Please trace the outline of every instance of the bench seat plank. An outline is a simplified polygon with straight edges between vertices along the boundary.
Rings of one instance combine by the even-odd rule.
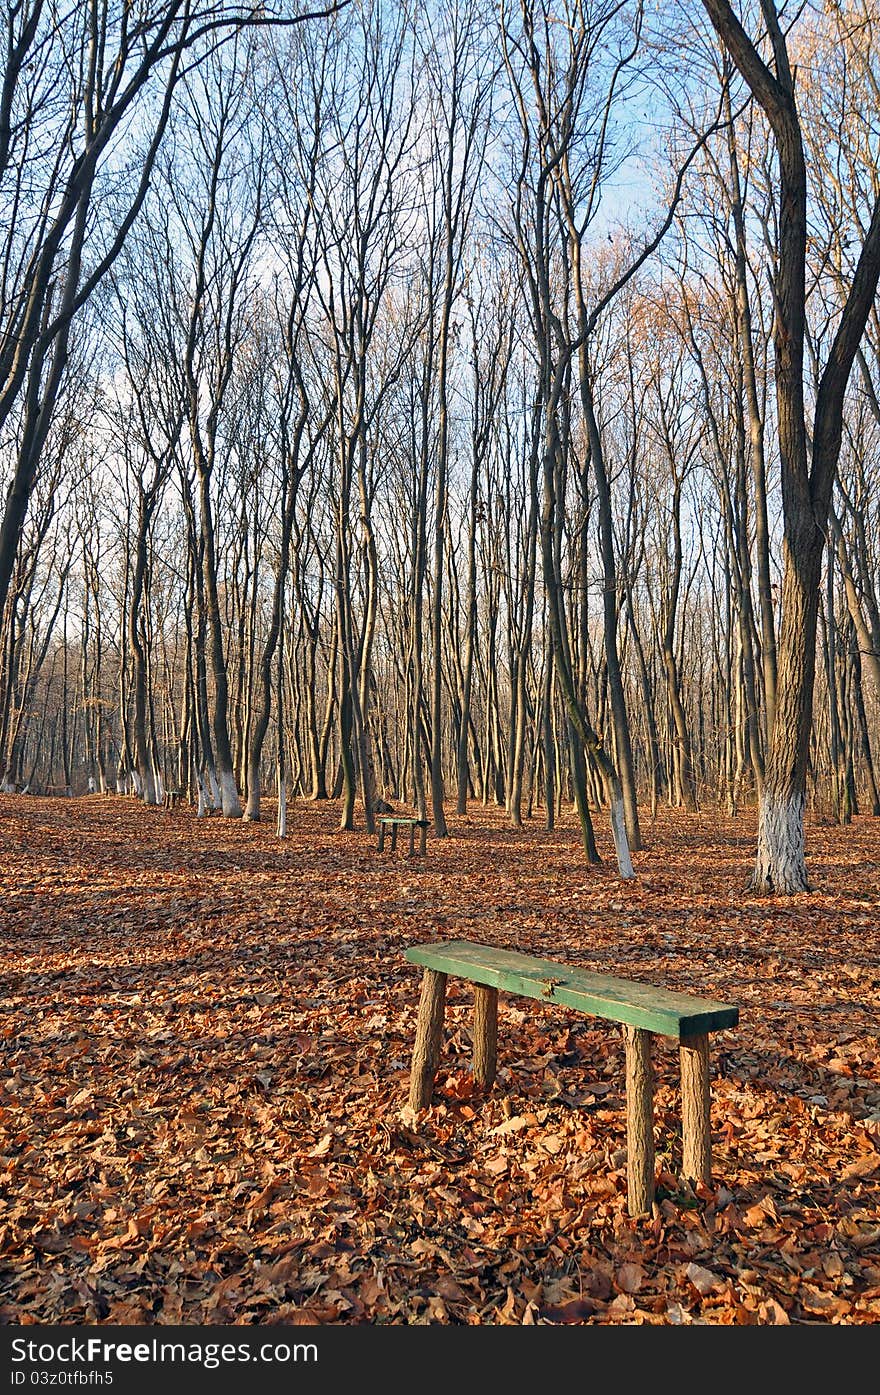
[[[405,951],[406,960],[438,972],[460,977],[506,992],[557,1003],[583,1012],[681,1040],[737,1025],[740,1014],[735,1006],[571,967],[565,964],[460,940],[413,946]]]

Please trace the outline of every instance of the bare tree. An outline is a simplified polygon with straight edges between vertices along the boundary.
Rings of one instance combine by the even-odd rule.
[[[114,263],[144,203],[179,81],[191,65],[245,26],[302,22],[309,14],[274,12],[219,0],[171,0],[140,6],[135,16],[125,0],[101,0],[60,10],[42,0],[22,0],[7,8],[0,101],[0,182],[2,287],[0,291],[0,432],[13,412],[20,414],[17,455],[0,526],[0,614],[3,609],[28,504],[68,361],[71,323]],[[131,183],[121,182],[114,154],[123,136],[131,143]]]
[[[880,280],[880,197],[875,197],[869,225],[818,386],[808,446],[804,373],[808,184],[801,121],[787,39],[773,0],[760,0],[769,53],[766,60],[727,0],[702,0],[708,16],[770,124],[776,147],[779,175],[778,226],[774,280],[776,402],[784,521],[782,607],[778,654],[777,700],[761,800],[754,886],[760,891],[790,893],[808,889],[805,853],[804,810],[812,715],[820,576],[832,489],[840,450],[845,390]]]

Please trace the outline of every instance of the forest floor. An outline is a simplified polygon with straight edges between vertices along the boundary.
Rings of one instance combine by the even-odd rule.
[[[129,798],[0,796],[0,1322],[11,1324],[880,1324],[880,821],[807,828],[812,892],[796,898],[761,899],[748,892],[755,818],[669,812],[645,820],[635,882],[620,881],[600,815],[601,868],[587,867],[572,822],[549,834],[538,819],[519,832],[478,803],[419,859],[378,851],[367,832],[339,833],[336,805],[295,804],[288,841],[277,841],[271,820],[257,825],[146,808]],[[676,1179],[681,1147],[676,1044],[657,1038],[657,1201],[652,1218],[630,1219],[626,1209],[624,1075],[621,1029],[552,1004],[501,996],[498,1083],[486,1096],[474,1091],[469,1074],[471,987],[450,978],[444,1050],[432,1107],[413,1118],[405,1106],[420,973],[402,957],[407,945],[439,938],[471,938],[738,1004],[740,1025],[712,1039],[713,1186],[696,1194]]]

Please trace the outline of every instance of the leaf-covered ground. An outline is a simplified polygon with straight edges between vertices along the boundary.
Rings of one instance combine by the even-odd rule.
[[[602,868],[587,868],[573,827],[509,829],[501,812],[478,805],[421,859],[377,851],[367,832],[338,833],[336,806],[296,804],[286,843],[261,826],[146,808],[126,798],[45,799],[0,795],[0,1036],[0,1321],[9,1324],[427,1324],[864,1324],[880,1322],[880,960],[880,822],[809,828],[810,895],[767,902],[748,892],[754,822],[665,812],[646,832],[633,884],[617,879],[606,838]],[[660,1038],[656,1058],[657,1203],[651,1220],[627,1216],[622,1042],[618,1028],[550,1004],[501,997],[498,1084],[484,1097],[470,1085],[470,987],[451,979],[444,1053],[432,1107],[413,1119],[404,1108],[420,978],[402,955],[410,943],[464,937],[738,1003],[739,1028],[713,1036],[713,1186],[698,1195],[681,1186],[677,1050]]]

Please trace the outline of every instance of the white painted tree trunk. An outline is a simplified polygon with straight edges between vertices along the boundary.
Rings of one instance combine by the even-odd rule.
[[[633,879],[635,874],[632,862],[626,830],[624,804],[622,793],[615,791],[611,799],[610,812],[610,818],[620,876],[624,879]]]
[[[278,807],[277,830],[277,836],[282,839],[287,837],[287,795],[286,782],[282,781],[279,784]]]
[[[251,762],[248,769],[247,782],[247,798],[243,818],[247,821],[259,821],[261,817],[261,796],[259,772],[259,765]]]
[[[233,772],[229,770],[220,771],[221,807],[224,817],[236,818],[241,817],[242,810]]]
[[[753,886],[757,891],[781,894],[793,894],[809,890],[805,859],[804,813],[805,801],[803,795],[793,795],[784,800],[765,793],[760,802],[757,852]]]
[[[221,807],[221,791],[213,765],[206,767],[205,778],[205,789],[204,793],[206,804],[210,809],[216,809]]]

